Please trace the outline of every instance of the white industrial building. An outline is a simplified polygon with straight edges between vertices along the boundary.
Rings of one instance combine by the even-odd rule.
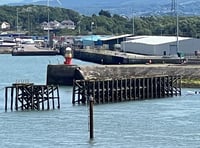
[[[158,56],[167,55],[176,55],[178,52],[187,55],[193,55],[199,53],[200,53],[200,39],[185,37],[178,37],[178,41],[176,36],[136,36],[134,37],[128,37],[127,40],[121,43],[121,47],[124,52],[128,52],[133,53],[148,55],[160,55]],[[177,49],[177,45],[179,45],[178,47]]]

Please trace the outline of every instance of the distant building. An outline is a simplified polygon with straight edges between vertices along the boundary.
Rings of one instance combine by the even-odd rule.
[[[132,34],[125,34],[123,35],[114,36],[112,35],[113,36],[107,35],[92,35],[80,36],[77,38],[75,38],[75,45],[82,46],[84,48],[94,48],[94,47],[98,49],[116,50],[121,50],[121,48],[120,44],[123,40],[124,42],[127,36],[128,37],[132,36]]]
[[[177,37],[175,36],[134,36],[136,37],[131,37],[127,38],[127,40],[121,43],[122,50],[125,52],[135,53],[139,54],[148,55],[155,55],[160,56],[164,55],[168,56],[173,55],[177,55],[177,53],[182,53],[185,55],[193,55],[200,52],[200,39],[185,37],[178,37],[178,49],[177,46]]]
[[[122,34],[124,35],[110,36],[105,37],[98,41],[99,45],[103,45],[105,47],[102,47],[108,49],[113,50],[121,50],[121,42],[126,41],[127,36],[128,37],[130,37],[133,35],[131,34]]]
[[[50,22],[50,27],[55,29],[59,29],[61,25],[58,21],[55,20]]]
[[[44,30],[52,30],[65,29],[65,28],[74,30],[75,29],[75,25],[73,21],[69,20],[65,20],[61,22],[61,23],[55,20],[54,21],[46,22],[41,23],[41,28]]]
[[[75,29],[75,25],[73,21],[69,20],[65,20],[61,22],[62,27],[69,29],[75,30],[73,29]]]
[[[4,30],[10,30],[10,24],[7,22],[3,22],[1,25],[1,29]]]

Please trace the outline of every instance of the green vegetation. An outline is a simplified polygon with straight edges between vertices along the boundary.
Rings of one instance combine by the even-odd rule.
[[[41,35],[47,33],[41,29],[40,24],[45,21],[48,22],[48,10],[49,12],[49,20],[52,21],[56,20],[60,22],[64,20],[72,20],[76,26],[76,30],[70,30],[66,29],[58,30],[57,35],[64,35],[69,34],[67,35],[87,34],[92,32],[94,34],[113,34],[117,35],[122,34],[128,34],[133,32],[133,18],[129,18],[124,16],[122,16],[115,14],[111,14],[107,11],[101,10],[98,15],[94,14],[91,16],[85,16],[78,13],[72,10],[62,8],[52,7],[49,8],[45,6],[29,5],[24,6],[0,6],[0,23],[5,21],[11,24],[11,30],[16,31],[17,29],[17,17],[18,19],[18,26],[20,26],[20,30],[27,31],[32,35]],[[135,17],[134,20],[135,35],[176,35],[176,17],[172,15],[167,15],[165,16],[157,16],[139,17]],[[194,37],[200,37],[200,16],[180,16],[179,19],[179,26],[180,31],[179,32],[181,36]]]
[[[187,88],[191,87],[192,88],[196,88],[200,87],[200,79],[182,79],[182,81],[181,82],[183,87],[187,87]]]

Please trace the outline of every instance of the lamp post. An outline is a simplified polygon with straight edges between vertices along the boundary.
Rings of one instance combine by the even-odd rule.
[[[91,32],[93,32],[93,28],[94,22],[91,22]]]
[[[92,43],[92,47],[94,47],[93,34],[93,28],[94,22],[91,22],[91,37]]]

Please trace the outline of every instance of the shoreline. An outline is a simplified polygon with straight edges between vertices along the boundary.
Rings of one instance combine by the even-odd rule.
[[[181,82],[182,88],[200,88],[200,79],[182,79]]]

